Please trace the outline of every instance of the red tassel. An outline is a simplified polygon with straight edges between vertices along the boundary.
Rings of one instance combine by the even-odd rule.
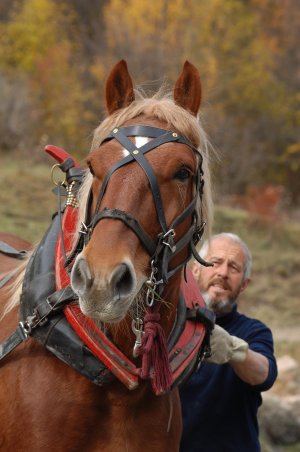
[[[153,389],[156,394],[164,393],[170,390],[172,382],[172,374],[169,363],[167,345],[164,331],[159,322],[160,320],[160,312],[154,312],[149,309],[146,312],[144,319],[144,333],[142,339],[142,344],[140,349],[140,353],[142,356],[142,360],[141,379],[147,379],[151,377]]]

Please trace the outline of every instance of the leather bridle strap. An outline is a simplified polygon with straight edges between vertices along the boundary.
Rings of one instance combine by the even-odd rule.
[[[134,127],[122,128],[122,131],[126,131],[130,134],[126,136],[146,136],[150,138],[160,138],[157,140],[153,140],[139,148],[140,152],[146,153],[163,143],[162,142],[162,138],[166,135],[166,131],[162,129],[157,129],[152,127],[144,126],[136,126]],[[104,195],[109,181],[113,173],[120,168],[125,165],[129,163],[134,161],[134,155],[130,154],[119,161],[114,165],[112,167],[106,175],[102,185],[95,210],[96,213],[99,210],[100,204]],[[102,144],[112,139],[116,138],[116,133],[120,130],[116,128],[113,132],[106,137],[101,144]],[[170,141],[175,141],[175,136],[174,138]],[[134,144],[130,141],[130,146]],[[140,135],[141,133],[146,135]],[[138,150],[135,147],[134,150]],[[160,135],[163,134],[163,137]],[[164,138],[163,142],[165,142]]]
[[[167,131],[167,130],[155,127],[139,125],[134,125],[136,126],[122,127],[123,132],[127,137],[130,136],[136,137],[137,136],[142,136],[152,138],[159,138],[163,139],[163,142],[167,142],[165,140],[166,133],[169,137],[168,142],[172,141],[184,144],[190,147],[193,151],[198,152],[198,149],[187,139],[181,135],[180,135],[175,132]],[[114,131],[106,137],[102,143],[110,139],[115,138]],[[143,153],[147,152],[147,142],[144,146]],[[156,144],[155,147],[159,146],[159,144]],[[153,149],[152,145],[149,150]],[[171,133],[171,139],[169,138]]]
[[[142,228],[134,217],[128,213],[118,209],[114,209],[104,208],[103,210],[95,215],[93,219],[92,225],[97,223],[101,220],[105,218],[120,220],[124,222],[128,227],[132,229],[139,238],[147,250],[150,256],[154,254],[156,249],[156,245],[154,241],[150,237]]]
[[[111,139],[117,139],[119,142],[130,154],[115,164],[106,175],[101,188],[101,191],[96,204],[95,213],[99,211],[100,205],[106,190],[108,182],[112,175],[116,170],[129,163],[136,160],[143,169],[146,174],[150,184],[154,198],[159,221],[163,231],[167,233],[167,228],[164,216],[164,212],[162,204],[160,192],[155,175],[150,165],[144,157],[144,154],[166,143],[173,142],[181,143],[186,145],[197,152],[197,149],[184,137],[176,133],[163,129],[147,126],[138,125],[129,127],[115,128],[105,139],[101,144]],[[133,142],[128,139],[128,136],[144,136],[154,139],[137,149]]]
[[[176,141],[181,138],[178,134],[167,131],[146,126],[136,126],[133,131],[131,127],[127,128],[114,129],[107,139],[115,138],[130,154],[113,166],[105,177],[97,203],[95,211],[95,214],[97,214],[109,180],[112,175],[116,170],[129,163],[135,160],[143,169],[148,179],[153,196],[159,222],[164,233],[167,233],[167,228],[160,191],[155,174],[151,166],[145,158],[144,154],[165,143]],[[137,148],[131,140],[127,137],[127,133],[131,136],[149,136],[150,138],[154,136],[154,139],[139,148]],[[93,228],[95,225],[94,220],[93,222]]]
[[[135,160],[143,169],[148,179],[151,189],[155,203],[157,214],[158,219],[162,229],[165,233],[167,231],[167,227],[164,212],[159,186],[154,172],[150,164],[145,158],[143,154],[143,147],[139,149],[134,145],[134,143],[127,138],[120,129],[116,129],[115,137],[121,145],[125,147],[125,148]],[[153,149],[165,142],[169,142],[169,137],[167,137],[168,133],[166,133],[164,141],[159,137],[148,143],[151,144],[151,149]]]

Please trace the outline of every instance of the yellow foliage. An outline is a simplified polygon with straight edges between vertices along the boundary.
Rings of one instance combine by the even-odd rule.
[[[115,53],[117,57],[126,57],[145,62],[142,66],[143,71],[147,71],[147,66],[155,63],[164,69],[165,74],[174,77],[184,60],[189,59],[201,69],[206,83],[205,92],[213,90],[217,95],[221,92],[228,102],[222,105],[232,109],[242,105],[244,110],[250,113],[259,109],[277,115],[279,104],[283,101],[281,87],[272,76],[273,62],[269,49],[262,46],[262,30],[258,16],[251,11],[248,4],[239,0],[171,0],[153,0],[149,3],[138,0],[109,0],[105,10],[106,34],[110,54]]]
[[[50,0],[27,0],[22,4],[22,8],[13,11],[9,22],[2,24],[0,30],[0,63],[3,67],[30,72],[34,72],[37,63],[56,43],[61,42],[65,39],[64,27],[62,26],[62,18],[65,24],[68,18],[63,7],[59,4]]]
[[[107,75],[107,69],[105,65],[99,60],[96,60],[95,63],[90,66],[90,72],[93,76],[98,82],[103,82],[105,79]]]
[[[28,120],[35,121],[35,133],[38,139],[46,133],[50,140],[61,146],[75,146],[80,148],[82,143],[78,136],[78,130],[82,131],[82,137],[86,137],[88,133],[85,129],[91,118],[90,114],[85,110],[84,105],[90,95],[87,91],[82,88],[81,69],[76,63],[74,56],[77,48],[76,34],[72,32],[72,21],[74,13],[62,3],[51,0],[25,0],[19,9],[13,11],[9,21],[1,25],[0,34],[0,65],[10,73],[22,78],[28,87],[29,94],[34,106],[34,111],[29,112]],[[74,37],[71,41],[68,36],[72,33]]]

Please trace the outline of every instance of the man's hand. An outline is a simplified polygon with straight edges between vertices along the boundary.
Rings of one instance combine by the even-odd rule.
[[[211,356],[205,360],[207,362],[217,364],[223,364],[229,362],[243,362],[246,360],[248,351],[248,344],[243,340],[234,336],[232,336],[226,331],[218,325],[215,325],[210,338]]]

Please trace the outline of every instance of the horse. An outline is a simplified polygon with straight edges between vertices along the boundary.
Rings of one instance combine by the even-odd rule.
[[[208,163],[209,153],[208,142],[198,116],[201,100],[201,84],[198,70],[187,60],[173,88],[173,95],[158,93],[151,97],[146,97],[133,88],[133,80],[123,59],[113,67],[107,79],[105,90],[107,116],[96,129],[77,193],[78,206],[67,206],[77,215],[68,237],[63,232],[61,208],[58,209],[58,233],[45,240],[37,251],[33,250],[21,265],[17,282],[12,277],[7,290],[1,289],[1,306],[5,313],[1,318],[0,345],[17,328],[19,346],[9,344],[10,352],[0,362],[0,446],[2,450],[43,451],[174,451],[179,450],[182,425],[179,395],[171,365],[180,355],[181,347],[173,348],[171,364],[169,339],[176,328],[182,283],[187,263],[203,231],[205,221],[209,224],[212,206]],[[85,375],[82,363],[67,363],[72,351],[64,343],[51,347],[44,346],[49,337],[66,316],[76,324],[76,315],[84,317],[83,324],[92,324],[103,336],[105,369],[101,382]],[[24,299],[38,296],[29,290],[33,273],[29,266],[37,254],[47,262],[51,253],[46,248],[48,242],[58,247],[54,275],[49,271],[59,296],[50,308],[35,322],[37,311],[20,321],[20,309],[27,310]],[[65,294],[69,280],[74,308],[66,304],[64,313],[51,312]],[[81,344],[75,352],[94,362],[97,345],[92,348],[93,339],[88,339],[92,352]],[[0,254],[0,272],[11,271],[14,259]],[[31,244],[11,236],[6,236],[11,246],[28,250]],[[201,362],[199,349],[188,367],[193,367]],[[189,348],[196,336],[194,325],[192,335],[183,347]],[[48,329],[42,340],[36,331],[43,331],[44,323]],[[207,332],[202,324],[202,341]],[[42,278],[41,291],[47,285]],[[71,164],[64,164],[69,172]],[[195,325],[195,318],[187,323]],[[59,360],[55,353],[64,355]],[[190,309],[191,317],[196,309]]]

